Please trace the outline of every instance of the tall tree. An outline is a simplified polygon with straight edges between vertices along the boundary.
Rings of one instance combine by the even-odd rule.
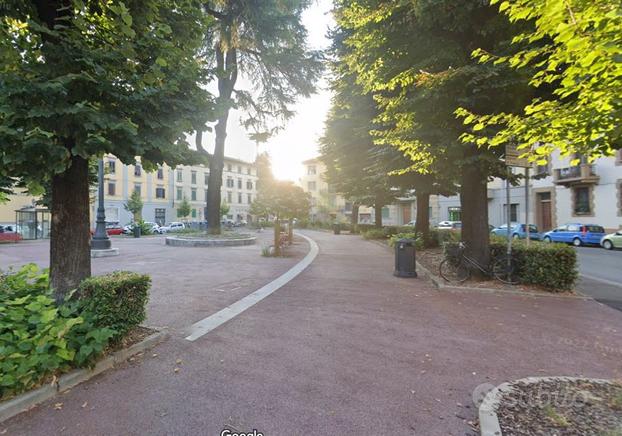
[[[341,0],[336,11],[337,22],[351,33],[346,42],[353,50],[345,59],[365,90],[372,93],[381,110],[378,120],[383,127],[374,133],[378,144],[393,145],[408,155],[419,172],[437,174],[458,174],[463,217],[462,238],[467,243],[470,254],[483,264],[489,261],[487,183],[490,176],[504,176],[505,172],[499,161],[502,150],[489,150],[463,144],[460,139],[466,128],[454,114],[460,106],[478,110],[515,112],[531,93],[524,78],[504,66],[480,64],[471,58],[471,52],[478,47],[505,51],[516,31],[509,21],[486,3],[479,0],[415,0],[407,2],[394,2],[386,0],[367,0],[361,1]]]
[[[143,166],[147,169],[155,163],[176,164],[190,154],[183,133],[201,122],[206,122],[211,106],[209,95],[200,85],[206,81],[205,70],[195,55],[201,45],[207,22],[195,1],[148,0],[105,1],[101,0],[17,0],[2,5],[4,13],[0,19],[0,84],[0,176],[10,175],[31,182],[50,182],[52,190],[50,260],[51,284],[58,300],[90,274],[88,161],[90,157],[111,153],[126,163],[134,163],[136,156],[143,156]]]
[[[466,109],[459,112],[473,129],[462,138],[467,142],[474,142],[482,146],[495,146],[511,141],[541,164],[546,163],[546,158],[556,148],[565,156],[581,154],[591,159],[613,155],[615,149],[622,148],[622,58],[622,8],[619,1],[571,0],[522,0],[506,1],[492,0],[513,22],[534,24],[512,41],[518,52],[508,54],[482,47],[473,53],[480,61],[508,65],[517,70],[531,69],[530,83],[539,89],[548,88],[546,92],[524,105],[518,113],[477,112]],[[480,134],[487,127],[499,130],[490,138]]]
[[[204,2],[205,11],[215,20],[215,26],[211,28],[207,38],[213,45],[213,64],[218,84],[217,107],[217,122],[215,126],[215,148],[210,160],[210,172],[208,188],[208,220],[211,232],[220,233],[219,207],[221,202],[221,190],[228,117],[232,107],[240,108],[247,113],[242,125],[256,132],[268,129],[267,124],[270,120],[284,121],[292,116],[291,107],[297,96],[309,96],[314,90],[314,84],[319,74],[321,66],[318,53],[307,49],[306,44],[307,31],[301,22],[301,14],[309,4],[309,0],[292,0],[285,2],[278,0],[213,0]],[[240,73],[249,79],[255,88],[252,92],[237,88]],[[202,145],[202,128],[200,124],[197,133],[197,149],[205,151]]]

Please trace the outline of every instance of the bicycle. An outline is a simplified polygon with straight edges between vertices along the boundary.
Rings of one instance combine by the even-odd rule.
[[[496,279],[504,283],[513,285],[518,283],[515,264],[511,257],[508,260],[508,253],[497,255],[491,262],[491,267],[486,267],[482,265],[474,259],[465,254],[466,246],[463,242],[460,242],[454,252],[447,252],[444,259],[441,263],[439,269],[440,276],[446,281],[452,283],[462,283],[471,277],[472,269],[477,269],[485,275]]]

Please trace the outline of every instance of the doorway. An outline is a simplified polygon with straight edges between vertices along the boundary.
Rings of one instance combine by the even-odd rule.
[[[548,192],[540,192],[536,194],[537,204],[537,225],[541,232],[549,231],[552,227],[552,204],[551,191]]]

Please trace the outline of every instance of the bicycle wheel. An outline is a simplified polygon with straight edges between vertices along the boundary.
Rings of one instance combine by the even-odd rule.
[[[461,283],[465,281],[469,278],[470,274],[470,270],[462,261],[455,259],[446,259],[441,262],[439,269],[440,276],[446,281],[452,283]]]
[[[514,260],[511,258],[509,264],[507,255],[502,255],[494,259],[492,267],[492,274],[494,278],[504,283],[514,285],[519,283],[517,276],[516,266]]]

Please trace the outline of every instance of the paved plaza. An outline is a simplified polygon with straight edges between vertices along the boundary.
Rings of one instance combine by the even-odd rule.
[[[622,377],[622,313],[592,300],[469,292],[454,293],[437,290],[423,278],[403,279],[392,276],[393,255],[385,248],[350,235],[336,236],[325,232],[303,231],[319,245],[319,255],[301,274],[238,316],[193,342],[185,339],[192,324],[228,306],[285,273],[306,255],[310,245],[299,237],[286,258],[260,257],[261,245],[268,243],[270,232],[259,234],[260,240],[256,246],[227,248],[186,248],[165,246],[162,238],[113,239],[122,252],[119,257],[93,260],[94,274],[124,269],[151,274],[153,283],[146,325],[169,326],[171,338],[152,350],[71,390],[51,401],[0,425],[0,430],[12,435],[218,435],[225,427],[245,433],[256,429],[268,435],[397,434],[436,435],[475,434],[468,422],[477,420],[472,394],[480,386],[531,376],[561,375],[606,378]],[[0,246],[0,266],[47,261],[45,242]],[[58,411],[53,405],[63,402]]]

